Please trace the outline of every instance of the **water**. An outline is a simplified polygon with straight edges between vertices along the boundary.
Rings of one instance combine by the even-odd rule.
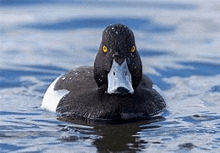
[[[20,0],[16,1],[6,0],[0,0],[0,94],[0,152],[134,152],[220,152],[220,55],[219,48],[220,42],[219,17],[220,4],[217,0],[205,1],[179,0],[174,2],[170,1],[147,1],[143,0],[133,1],[91,1],[47,0],[42,1]],[[116,125],[90,125],[79,123],[63,118],[58,118],[55,113],[48,112],[40,108],[43,95],[48,86],[55,78],[73,68],[84,65],[92,65],[100,42],[102,31],[111,23],[124,23],[135,32],[137,47],[141,55],[144,71],[162,90],[168,106],[166,111],[150,121]]]

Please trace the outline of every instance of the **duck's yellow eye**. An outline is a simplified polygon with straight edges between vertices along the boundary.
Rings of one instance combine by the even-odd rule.
[[[105,54],[106,52],[107,54],[108,50],[107,46],[104,45],[102,49]]]
[[[131,51],[133,54],[136,50],[136,47],[134,46],[131,47]]]

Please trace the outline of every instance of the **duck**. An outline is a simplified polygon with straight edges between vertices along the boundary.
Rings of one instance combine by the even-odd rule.
[[[161,113],[166,108],[166,104],[157,87],[150,79],[147,75],[143,74],[142,69],[142,64],[140,56],[135,43],[135,39],[133,31],[130,28],[123,24],[111,24],[103,31],[101,43],[95,58],[93,66],[82,66],[74,69],[60,76],[52,82],[46,91],[42,103],[41,108],[58,113],[62,116],[66,116],[75,119],[79,119],[85,121],[120,121],[125,120],[127,121],[143,119],[148,119],[157,114]]]

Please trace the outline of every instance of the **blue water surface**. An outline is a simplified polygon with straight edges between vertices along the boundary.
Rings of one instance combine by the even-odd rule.
[[[217,29],[214,23],[218,21],[218,16],[213,7],[209,7],[213,12],[208,23],[205,14],[206,2],[190,1],[129,1],[116,1],[42,0],[0,0],[0,12],[2,20],[0,24],[0,51],[1,55],[0,60],[0,152],[112,152],[220,152],[220,66],[218,48],[220,34],[218,30],[210,32],[209,29]],[[135,32],[137,47],[141,55],[144,71],[162,91],[166,100],[167,108],[164,112],[147,121],[114,125],[88,124],[61,117],[57,114],[40,108],[43,96],[50,83],[57,77],[73,68],[84,65],[92,65],[101,40],[101,33],[108,24],[121,23],[125,24]],[[212,40],[209,44],[206,40]]]

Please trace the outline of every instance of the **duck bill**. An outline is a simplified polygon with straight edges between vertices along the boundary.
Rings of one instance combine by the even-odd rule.
[[[132,86],[132,81],[130,72],[127,65],[126,58],[124,61],[121,65],[116,62],[114,58],[113,61],[111,69],[109,73],[108,74],[108,86],[107,93],[112,94],[119,94],[123,95],[128,94],[133,94],[134,92],[134,90]]]

